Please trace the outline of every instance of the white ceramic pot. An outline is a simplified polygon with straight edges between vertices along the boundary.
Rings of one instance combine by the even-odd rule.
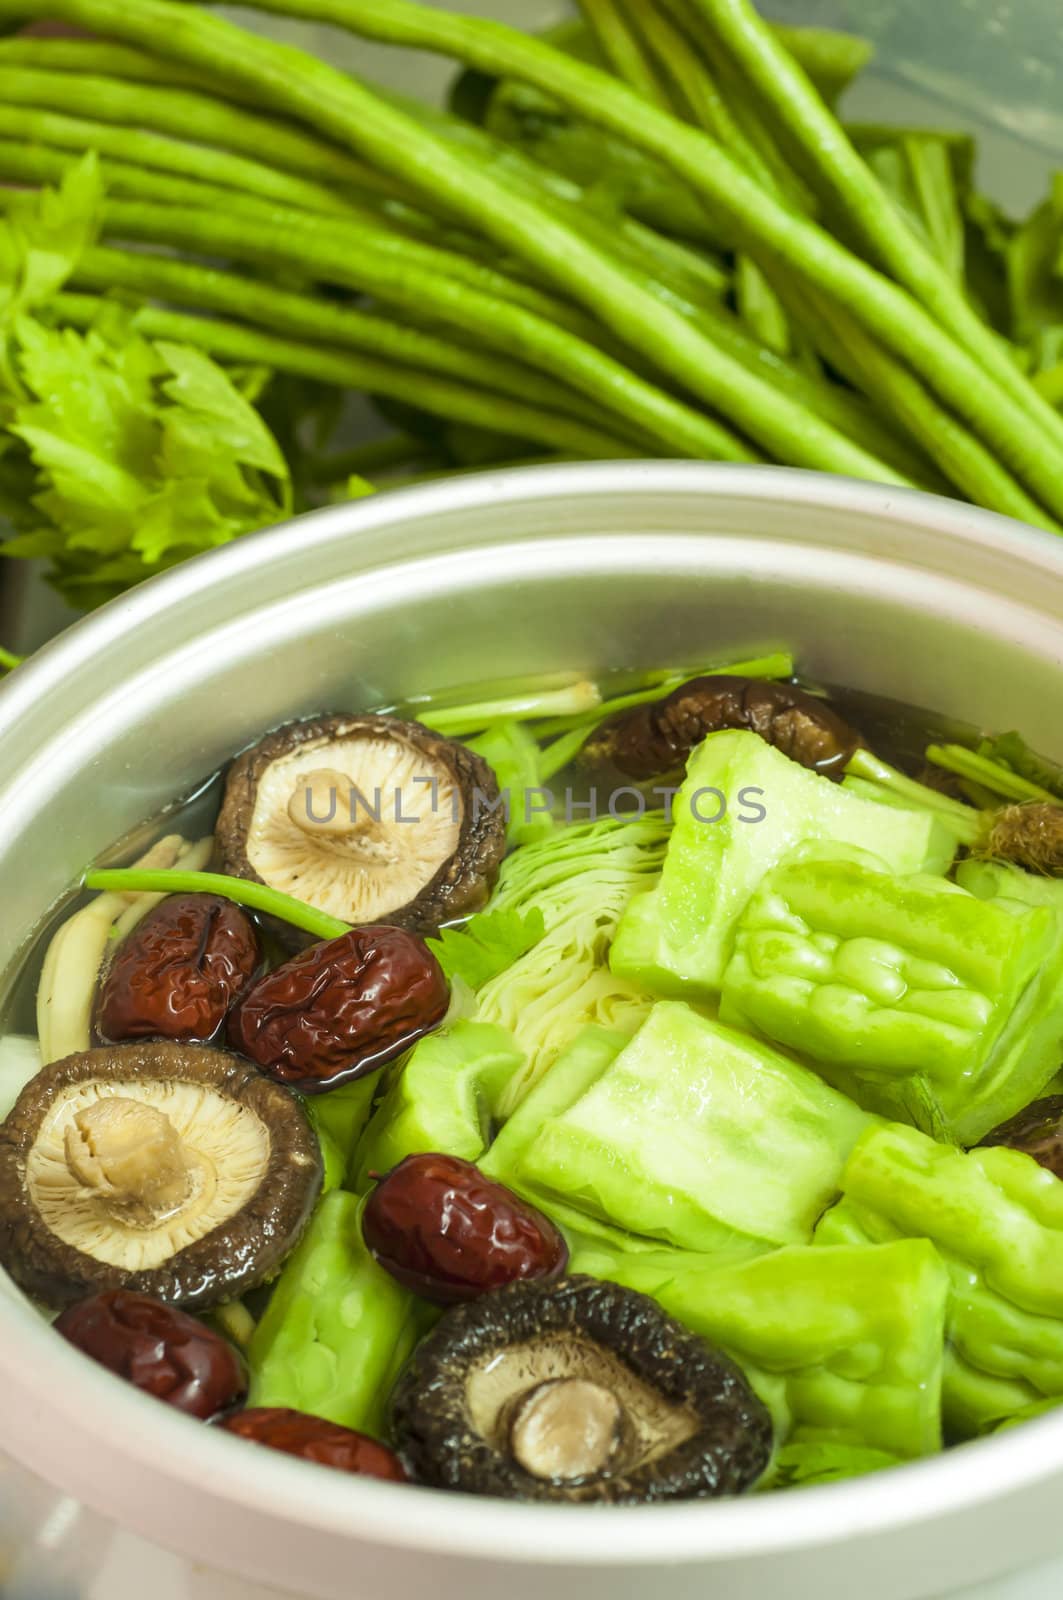
[[[517,674],[706,660],[793,646],[806,672],[1002,729],[1019,726],[1046,755],[1063,756],[1057,709],[1063,673],[1063,542],[946,500],[781,470],[638,463],[547,468],[459,479],[323,512],[191,562],[76,625],[0,688],[1,966],[14,973],[26,937],[92,858],[267,727],[295,715]],[[55,1485],[128,1528],[210,1566],[320,1600],[434,1596],[441,1600],[582,1600],[599,1591],[615,1600],[697,1599],[906,1600],[947,1591],[1063,1550],[1063,1413],[930,1461],[847,1484],[749,1500],[638,1509],[524,1507],[355,1480],[260,1450],[175,1415],[82,1359],[6,1284],[0,1291],[0,1390],[4,1449]]]

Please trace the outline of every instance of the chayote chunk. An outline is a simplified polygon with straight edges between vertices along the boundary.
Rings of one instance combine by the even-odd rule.
[[[506,1179],[550,1211],[558,1204],[642,1236],[701,1251],[725,1249],[740,1241],[778,1245],[808,1242],[817,1217],[836,1195],[847,1154],[872,1119],[849,1099],[828,1087],[817,1075],[756,1040],[712,1021],[680,1002],[659,1001],[640,1030],[611,1060],[598,1057],[586,1088],[555,1112],[545,1110],[540,1125],[508,1162]]]
[[[756,885],[771,868],[804,841],[828,841],[873,852],[888,869],[901,873],[948,870],[955,852],[955,840],[930,813],[905,810],[865,799],[801,766],[749,731],[723,731],[708,736],[689,759],[686,780],[673,801],[674,826],[658,886],[632,900],[621,921],[609,957],[613,971],[658,995],[697,999],[718,994],[730,952],[734,927]]]
[[[378,1081],[376,1075],[370,1075],[323,1094],[305,1097],[304,1105],[321,1143],[326,1169],[326,1189],[342,1186],[359,1139],[369,1118]]]
[[[629,1041],[628,1034],[590,1024],[579,1032],[570,1045],[563,1050],[506,1121],[479,1163],[482,1172],[519,1189],[522,1155],[547,1119],[561,1115],[596,1083]]]
[[[360,1220],[362,1200],[338,1189],[321,1200],[303,1240],[284,1267],[267,1308],[256,1329],[249,1352],[252,1406],[286,1406],[380,1437],[384,1430],[386,1404],[394,1380],[426,1326],[427,1308],[401,1287],[372,1259],[363,1241]]]
[[[733,956],[725,974],[721,1015],[805,1056],[867,1108],[912,1122],[936,1136],[971,1144],[1035,1097],[1058,1067],[1063,1045],[1063,928],[1051,910],[978,898],[957,885],[925,874],[898,876],[862,859],[805,852],[779,865],[764,879],[738,922]]]
[[[487,1147],[499,1097],[513,1075],[524,1065],[525,1054],[508,1030],[493,1024],[459,1020],[450,1027],[420,1040],[405,1059],[368,1124],[353,1163],[352,1188],[361,1194],[371,1185],[370,1172],[386,1173],[410,1154],[431,1152],[452,1155],[475,1162]]]

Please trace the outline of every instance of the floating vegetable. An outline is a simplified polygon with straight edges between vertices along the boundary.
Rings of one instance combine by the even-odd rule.
[[[336,939],[312,947],[264,976],[246,992],[229,1017],[228,1041],[280,1082],[290,1084],[309,1094],[323,1092],[376,1070],[440,1023],[448,1010],[449,992],[440,967],[423,940],[401,928],[376,926],[353,929]]]
[[[947,1319],[949,1350],[944,1376],[943,1403],[947,1428],[958,1437],[970,1436],[1046,1395],[1063,1399],[1063,1184],[1019,1150],[999,1147],[963,1151],[938,1144],[915,1129],[893,1124],[870,1130],[855,1146],[842,1178],[844,1201],[827,1212],[816,1230],[818,1243],[885,1242],[901,1237],[931,1240],[948,1267],[951,1281]]]
[[[352,1474],[402,1483],[408,1482],[406,1471],[393,1451],[368,1436],[315,1416],[280,1407],[257,1407],[246,1409],[222,1420],[220,1426],[239,1437],[314,1463]]]
[[[627,711],[598,728],[583,748],[582,759],[588,764],[609,761],[625,774],[641,781],[680,771],[691,751],[709,734],[726,729],[751,731],[799,764],[824,774],[841,774],[861,740],[826,703],[792,685],[726,675],[696,677],[658,701]]]
[[[85,873],[84,888],[102,890],[111,895],[135,894],[148,901],[172,893],[215,894],[310,935],[316,940],[334,939],[351,930],[348,924],[310,906],[305,902],[255,881],[218,873],[184,869],[183,865],[170,869],[145,869],[135,866],[131,868],[105,869],[95,868]]]
[[[418,1042],[375,1111],[358,1152],[357,1166],[352,1185],[358,1192],[370,1187],[370,1171],[387,1172],[411,1154],[436,1151],[476,1162],[489,1144],[498,1101],[504,1088],[524,1062],[524,1053],[511,1035],[494,1025],[462,1020]]]
[[[177,1409],[202,1420],[210,1420],[243,1401],[247,1392],[247,1374],[243,1361],[221,1335],[185,1313],[147,1295],[122,1289],[103,1292],[71,1305],[56,1319],[56,1330],[88,1356],[141,1389]]]
[[[140,1037],[160,1037],[207,1041],[219,1031],[234,1000],[249,983],[261,961],[259,938],[249,917],[231,902],[217,896],[173,895],[148,912],[120,946],[104,978],[96,1009],[95,1030],[102,1039],[117,1041]]]
[[[523,1097],[517,1107],[506,1119],[478,1164],[483,1172],[513,1186],[520,1187],[520,1163],[525,1151],[550,1118],[560,1115],[592,1087],[628,1043],[630,1036],[622,1032],[591,1025],[584,1028],[550,1065]]]
[[[435,1304],[446,1305],[474,1298],[518,1280],[551,1280],[563,1273],[569,1256],[566,1241],[550,1220],[496,1181],[486,1178],[474,1164],[453,1156],[434,1154],[410,1155],[376,1185],[366,1204],[361,1224],[365,1241],[375,1260],[402,1286]]]
[[[1042,1090],[1063,1060],[1063,949],[1059,920],[1051,911],[977,897],[952,882],[922,874],[896,876],[871,857],[800,853],[765,876],[736,925],[734,953],[724,975],[721,1014],[729,1023],[752,1029],[813,1061],[830,1081],[871,1109],[913,1123],[935,1136],[971,1144]]]
[[[944,1342],[949,1276],[935,1247],[922,1238],[877,1244],[862,1240],[789,1247],[752,1254],[733,1250],[706,1255],[679,1251],[618,1249],[592,1237],[574,1237],[573,1268],[651,1295],[669,1315],[737,1361],[760,1398],[772,1412],[777,1442],[831,1441],[852,1450],[882,1450],[896,1458],[915,1459],[940,1449]]]
[[[881,799],[897,796],[902,802],[934,812],[976,859],[1011,862],[1034,874],[1063,877],[1063,803],[994,762],[960,746],[930,747],[927,753],[931,758],[951,752],[948,768],[939,764],[938,771],[954,771],[973,786],[983,808],[979,810],[902,774],[864,749],[857,750],[848,764],[847,786],[874,797],[876,786]],[[1013,797],[1010,803],[998,805],[995,800],[1001,791]]]
[[[838,1191],[846,1156],[872,1119],[810,1071],[758,1041],[707,1018],[680,1002],[658,1003],[634,1038],[610,1061],[608,1047],[570,1064],[589,1079],[586,1089],[548,1115],[521,1149],[510,1150],[506,1165],[514,1184],[549,1212],[554,1200],[638,1235],[694,1250],[709,1251],[754,1241],[777,1245],[808,1242],[818,1216]],[[543,1111],[552,1080],[548,1074],[542,1084]]]
[[[346,1427],[380,1434],[384,1428],[386,1402],[395,1379],[424,1328],[425,1309],[373,1260],[363,1241],[360,1219],[364,1201],[339,1189],[322,1199],[302,1241],[287,1261],[254,1334],[250,1350],[252,1377],[251,1403],[256,1407],[285,1407],[308,1412]]]
[[[352,925],[379,922],[434,935],[442,924],[470,914],[485,904],[505,850],[505,821],[494,776],[487,764],[465,747],[418,724],[391,716],[324,717],[283,726],[238,758],[230,770],[215,834],[223,872],[270,885]]]
[[[449,1311],[418,1349],[392,1397],[393,1437],[417,1480],[433,1486],[527,1501],[639,1503],[737,1494],[752,1486],[768,1464],[771,1448],[771,1419],[733,1363],[665,1314],[651,1299],[615,1285],[578,1275],[555,1284],[519,1283]]]
[[[609,947],[621,917],[631,900],[653,885],[659,874],[671,832],[666,813],[657,810],[640,817],[607,817],[566,827],[511,854],[504,864],[488,917],[517,917],[526,928],[532,918],[541,920],[545,931],[489,978],[477,992],[477,1019],[499,1024],[518,1037],[528,1056],[527,1066],[513,1076],[500,1102],[500,1114],[506,1118],[566,1046],[590,1023],[632,1033],[647,1017],[650,1001],[644,990],[609,969]],[[479,919],[470,924],[469,935],[474,935]]]
[[[749,731],[727,731],[709,735],[690,758],[686,779],[673,800],[675,821],[660,881],[649,893],[634,898],[622,918],[609,957],[614,972],[659,994],[707,997],[717,996],[731,950],[735,925],[752,892],[768,870],[803,841],[821,840],[870,850],[895,872],[946,871],[955,853],[955,837],[924,808],[908,810],[864,800],[815,772],[807,771]]]
[[[47,1305],[62,1307],[95,1291],[122,1287],[197,1309],[232,1299],[273,1274],[300,1235],[320,1192],[323,1171],[317,1141],[296,1098],[232,1055],[200,1045],[140,1041],[86,1051],[49,1065],[28,1084],[0,1129],[0,1261],[24,1289]]]

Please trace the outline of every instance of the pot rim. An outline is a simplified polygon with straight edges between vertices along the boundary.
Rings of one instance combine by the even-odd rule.
[[[76,1442],[98,1441],[102,1458],[119,1451],[127,1479],[134,1472],[147,1484],[214,1496],[245,1511],[352,1541],[486,1561],[615,1566],[636,1562],[717,1561],[828,1544],[935,1519],[1019,1492],[1063,1467],[1063,1411],[935,1457],[856,1480],[765,1498],[646,1507],[604,1517],[600,1507],[524,1506],[350,1478],[261,1450],[251,1455],[245,1443],[171,1412],[88,1362],[61,1339],[43,1337],[39,1314],[0,1278],[0,1372],[30,1403],[19,1414],[51,1417],[62,1393],[62,1412]],[[1016,570],[1063,579],[1063,539],[961,503],[911,491],[787,469],[680,462],[609,462],[518,468],[431,483],[315,512],[199,557],[139,587],[67,630],[0,686],[0,738],[73,674],[163,613],[185,606],[193,623],[196,596],[214,584],[250,575],[294,550],[318,549],[433,515],[526,504],[624,494],[648,501],[680,494],[747,502],[767,501],[851,515],[855,524],[884,519],[957,548],[979,546],[1013,562]],[[31,1467],[39,1453],[26,1431],[4,1439]],[[71,1469],[64,1487],[74,1489],[86,1476]],[[483,543],[505,542],[504,516],[500,531]]]

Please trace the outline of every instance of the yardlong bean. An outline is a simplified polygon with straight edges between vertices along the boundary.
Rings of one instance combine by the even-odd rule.
[[[903,481],[893,470],[717,349],[678,313],[647,292],[635,275],[587,242],[578,232],[511,190],[358,83],[288,47],[238,31],[224,19],[163,0],[140,0],[135,10],[116,0],[0,0],[0,15],[45,11],[122,40],[145,44],[168,56],[257,88],[264,102],[297,115],[418,189],[437,194],[447,206],[537,268],[710,406],[727,411],[744,433],[780,461],[892,483]],[[591,74],[617,94],[625,91],[604,73]],[[632,94],[640,113],[662,115]],[[680,126],[672,118],[663,118],[671,130]],[[1063,484],[1056,491],[1063,510]]]
[[[643,52],[638,38],[617,0],[577,0],[584,18],[603,55],[617,75],[648,100],[665,110],[674,109],[651,63]]]
[[[105,205],[105,230],[111,238],[174,245],[205,255],[229,255],[235,260],[262,261],[293,268],[317,279],[369,291],[386,304],[401,306],[470,332],[482,342],[552,373],[657,438],[666,452],[683,451],[707,459],[756,460],[749,447],[726,428],[643,380],[603,352],[542,317],[425,268],[415,255],[378,251],[367,241],[354,253],[323,234],[309,239],[300,215],[278,208],[271,223],[256,218],[233,218],[195,209],[115,201]],[[9,196],[2,203],[18,203]]]
[[[161,82],[126,81],[121,77],[122,55],[112,64],[112,53],[122,47],[93,45],[92,65],[114,65],[114,76],[70,70],[58,72],[23,62],[15,46],[35,44],[54,51],[61,44],[90,48],[88,41],[0,39],[0,104],[31,106],[133,129],[151,129],[206,146],[217,146],[259,161],[267,156],[271,166],[316,182],[405,196],[407,191],[333,143],[241,105],[232,105],[201,89]],[[142,52],[127,52],[138,59]]]
[[[891,349],[970,425],[1056,516],[1063,515],[1063,453],[1059,441],[1061,418],[1046,419],[1044,402],[1029,399],[1021,373],[1022,399],[1016,398],[1016,377],[1010,373],[1005,383],[940,325],[912,295],[840,244],[822,228],[775,200],[709,137],[668,117],[611,77],[502,24],[433,9],[405,0],[256,0],[260,9],[332,22],[377,40],[450,54],[483,72],[519,77],[663,161],[724,215],[744,247],[759,260],[782,259],[814,288],[830,293]],[[65,7],[88,8],[105,0],[58,0]],[[387,152],[364,147],[374,160],[387,165]],[[470,210],[485,199],[482,192],[469,196]],[[334,127],[338,137],[343,119],[337,116]]]
[[[937,472],[920,446],[877,414],[862,397],[780,358],[774,350],[756,340],[722,301],[723,275],[693,248],[670,240],[628,217],[603,219],[577,186],[544,170],[485,131],[421,106],[418,116],[435,132],[474,153],[479,161],[491,165],[505,182],[517,184],[579,225],[601,248],[614,250],[641,272],[646,289],[676,306],[721,349],[836,427],[909,480],[931,490],[948,490],[948,482]],[[623,349],[605,343],[611,354],[624,358]],[[603,329],[599,336],[586,335],[598,344],[607,338]]]
[[[834,200],[883,266],[918,298],[1052,438],[1063,445],[1063,421],[1024,378],[1001,343],[976,314],[950,274],[907,221],[852,144],[841,123],[833,117],[806,76],[748,0],[684,0],[742,69],[744,81],[754,86],[771,116],[782,124],[828,196]]]
[[[58,180],[73,162],[72,152],[93,149],[100,153],[100,173],[108,193],[135,198],[150,198],[180,205],[218,205],[234,213],[254,215],[278,203],[296,206],[309,212],[345,220],[375,220],[372,215],[323,188],[271,172],[265,166],[144,133],[131,133],[84,121],[0,105],[0,175],[40,184]],[[230,161],[246,168],[258,167],[242,184]]]
[[[796,305],[801,326],[819,345],[829,362],[858,388],[875,396],[913,437],[922,439],[929,455],[948,479],[977,499],[991,485],[996,506],[1010,508],[1010,514],[1051,530],[1054,522],[972,432],[946,410],[910,370],[877,343],[853,317],[805,284],[794,283],[777,266],[764,282],[769,293],[777,303],[774,283],[784,285],[783,304]],[[772,145],[768,128],[757,128],[757,141],[750,141],[728,109],[726,96],[717,91],[714,99],[705,91],[697,101],[701,117],[712,117],[707,131],[715,131],[744,165],[782,197],[773,174],[783,163],[777,150],[766,165],[760,153]],[[714,87],[713,77],[677,28],[673,28],[649,5],[639,5],[638,13],[643,30],[662,58],[681,68],[691,92],[699,83],[704,91]],[[690,0],[664,0],[666,9],[680,20],[686,13]]]
[[[383,357],[405,365],[443,373],[546,409],[555,409],[587,422],[604,433],[628,434],[645,448],[649,439],[577,392],[527,366],[353,306],[275,287],[267,282],[211,267],[153,254],[97,246],[83,253],[72,282],[99,291],[118,289],[150,299],[160,299],[189,310],[198,307],[227,314],[270,331]]]
[[[592,459],[622,459],[635,453],[630,445],[575,420],[517,402],[505,396],[453,382],[432,373],[365,356],[357,356],[270,335],[256,328],[147,306],[133,314],[134,325],[149,338],[192,344],[223,360],[262,365],[318,381],[386,396],[502,435],[530,440]],[[90,326],[99,315],[104,302],[97,296],[61,293],[53,301],[60,319],[77,326]]]

